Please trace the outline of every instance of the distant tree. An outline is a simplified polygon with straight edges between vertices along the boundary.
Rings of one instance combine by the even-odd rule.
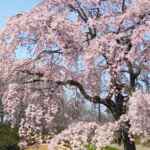
[[[115,133],[119,131],[120,137],[124,144],[124,150],[135,150],[136,148],[133,139],[135,135],[150,136],[150,104],[149,99],[150,75],[150,55],[149,51],[150,47],[150,0],[105,0],[86,0],[82,1],[78,0],[44,0],[30,11],[10,18],[5,27],[0,33],[0,67],[1,79],[5,84],[3,99],[4,110],[8,113],[11,122],[13,126],[19,125],[20,129],[20,135],[22,143],[30,141],[29,136],[35,133],[42,137],[42,133],[48,132],[52,127],[54,120],[58,120],[58,115],[61,110],[67,110],[63,107],[70,104],[64,103],[66,91],[64,87],[69,86],[77,88],[81,96],[81,100],[86,100],[92,103],[104,105],[112,114],[114,122],[102,125],[94,122],[81,122],[77,123],[79,118],[73,119],[75,123],[61,133],[52,140],[50,146],[55,146],[63,140],[73,148],[86,145],[89,143],[95,144],[97,148],[104,147],[113,141],[116,136]],[[18,55],[23,54],[24,58],[21,59]],[[71,97],[71,93],[67,92],[67,97]],[[64,113],[70,120],[70,114]],[[78,110],[82,110],[80,106]],[[70,108],[75,108],[70,105]]]

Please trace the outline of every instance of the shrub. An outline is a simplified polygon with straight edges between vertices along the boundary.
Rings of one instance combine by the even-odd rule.
[[[8,125],[0,124],[0,150],[19,150],[18,144],[19,140],[18,131],[16,128],[12,128]]]
[[[118,148],[110,146],[106,146],[103,150],[120,150]]]
[[[106,146],[106,147],[101,150],[120,150],[118,148],[110,146]],[[95,146],[92,144],[88,144],[87,146],[87,150],[97,150]]]
[[[96,147],[92,144],[88,144],[87,146],[87,150],[96,150]]]

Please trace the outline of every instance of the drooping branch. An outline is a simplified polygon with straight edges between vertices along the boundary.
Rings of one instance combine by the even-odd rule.
[[[69,7],[70,8],[76,12],[77,12],[79,16],[81,19],[82,20],[86,23],[88,22],[88,16],[82,7],[79,1],[77,0],[76,1],[76,2],[78,6],[78,8],[76,8],[72,5],[70,4],[68,5]],[[89,43],[87,44],[89,45],[90,40],[94,39],[96,37],[97,33],[96,28],[94,27],[88,27],[88,32],[86,32],[86,38],[85,42]]]
[[[16,70],[22,73],[28,74],[29,75],[36,76],[40,78],[43,77],[43,73],[37,72],[32,72],[28,70]],[[38,81],[39,81],[39,80],[38,79]]]
[[[135,73],[134,68],[135,70],[134,66],[129,60],[125,58],[126,63],[128,67],[127,73],[129,73],[130,77],[130,88],[131,86],[130,91],[131,89],[130,93],[135,90],[136,82],[137,77],[138,77],[141,72],[141,68],[139,67],[140,68],[136,68],[137,70]],[[126,49],[125,53],[126,55],[130,52],[128,51],[131,51],[132,47],[132,45],[130,37],[126,36],[121,37],[120,39],[116,39],[116,42],[121,45],[126,45]]]
[[[128,69],[130,77],[130,86],[132,91],[134,91],[135,90],[136,80],[137,79],[141,72],[141,67],[140,69],[139,67],[137,72],[134,72],[134,69],[132,63],[130,61],[126,61],[128,66]]]
[[[63,81],[59,80],[55,81],[51,80],[47,80],[50,84],[54,83],[56,86],[56,87],[69,85],[72,86],[76,87],[84,97],[87,100],[93,103],[100,104],[101,104],[107,107],[112,113],[115,119],[116,117],[116,106],[114,102],[112,101],[110,96],[108,94],[108,97],[104,98],[102,98],[98,95],[96,95],[92,96],[88,94],[81,83],[75,80],[69,80]],[[21,72],[31,75],[36,75],[38,78],[23,82],[23,84],[30,84],[38,82],[45,82],[45,80],[41,78],[43,77],[42,73],[36,73],[24,70],[25,71],[21,71]]]
[[[70,8],[76,12],[77,12],[80,18],[86,23],[87,23],[88,19],[87,15],[86,14],[78,1],[76,1],[79,8],[75,8],[74,6],[70,4],[68,5],[69,7]]]
[[[58,49],[56,50],[44,50],[39,53],[35,59],[35,61],[39,59],[44,55],[49,55],[58,54],[62,54],[64,53],[60,50],[62,49]]]

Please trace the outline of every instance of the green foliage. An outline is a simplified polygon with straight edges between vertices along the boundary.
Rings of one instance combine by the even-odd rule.
[[[19,150],[18,144],[19,140],[18,131],[16,128],[12,128],[8,125],[0,124],[0,150]]]
[[[103,150],[120,150],[118,148],[110,146],[106,146]]]
[[[96,150],[96,148],[93,144],[89,144],[86,146],[87,150]]]
[[[118,148],[110,146],[106,146],[106,147],[101,150],[120,150]],[[87,146],[87,150],[97,150],[95,146],[92,144],[88,144]]]

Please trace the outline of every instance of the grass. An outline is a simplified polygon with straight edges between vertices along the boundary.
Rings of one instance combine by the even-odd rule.
[[[48,150],[48,145],[47,144],[44,144],[40,145],[32,146],[26,149],[27,150]],[[138,150],[150,150],[150,147],[148,147],[140,145],[136,145],[137,149]],[[122,148],[117,145],[112,145],[112,147],[116,148],[115,147],[119,149],[117,150],[121,150],[124,148]],[[91,149],[92,149],[92,148],[91,147]]]
[[[19,137],[17,128],[12,128],[7,124],[0,124],[0,150],[9,150],[7,149],[15,150],[19,150],[18,144],[19,142]]]
[[[145,146],[138,144],[136,146],[136,150],[150,150],[150,147],[149,146]],[[115,144],[111,146],[117,147],[119,150],[123,150],[123,147],[121,146],[119,146]]]

